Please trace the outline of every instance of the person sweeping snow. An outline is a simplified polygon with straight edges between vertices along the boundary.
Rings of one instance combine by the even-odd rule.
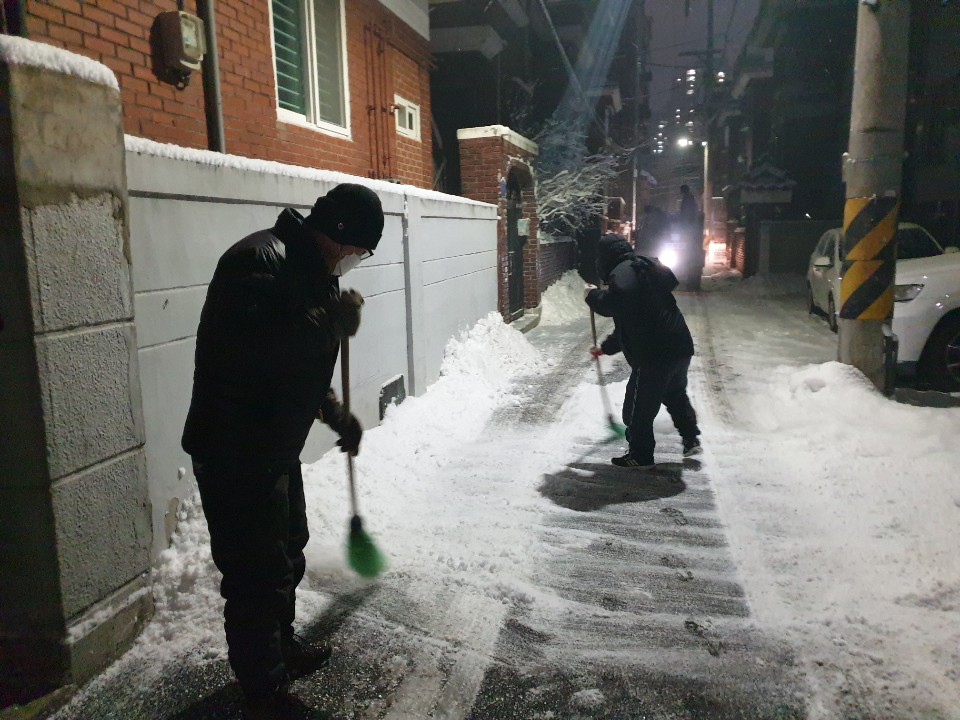
[[[221,593],[225,599],[224,620],[229,660],[248,704],[247,717],[285,717],[292,699],[285,691],[289,681],[317,669],[330,655],[329,647],[306,644],[294,636],[295,591],[305,572],[304,548],[309,538],[299,457],[314,419],[319,419],[340,435],[338,446],[352,457],[358,453],[363,431],[356,417],[341,405],[330,386],[341,345],[358,330],[363,299],[357,291],[339,289],[339,278],[376,249],[385,221],[380,200],[372,190],[357,184],[340,184],[318,200],[306,218],[290,207],[281,212],[272,228],[258,231],[237,242],[222,255],[209,286],[197,333],[193,394],[181,444],[191,458],[210,535],[212,558],[222,574]]]
[[[606,235],[599,240],[597,259],[598,274],[607,289],[590,288],[584,299],[594,313],[614,319],[614,332],[590,351],[594,359],[603,354],[612,355],[622,351],[632,370],[625,393],[622,418],[627,427],[628,453],[612,459],[614,466],[649,470],[655,467],[654,455],[655,443],[653,424],[662,404],[666,407],[682,439],[684,457],[701,453],[696,413],[687,395],[687,375],[694,348],[689,329],[672,293],[679,283],[672,271],[656,259],[636,256],[627,241],[617,235]]]

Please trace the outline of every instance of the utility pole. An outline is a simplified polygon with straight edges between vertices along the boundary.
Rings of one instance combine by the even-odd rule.
[[[705,60],[705,77],[704,120],[705,130],[704,161],[703,209],[705,231],[709,236],[712,220],[712,186],[709,176],[709,146],[711,138],[712,95],[714,84],[714,0],[708,0],[707,35],[707,52]],[[704,238],[700,237],[701,244]]]
[[[858,368],[883,392],[893,393],[887,370],[892,364],[895,342],[889,329],[893,314],[896,253],[895,234],[897,227],[904,146],[910,7],[910,0],[861,0],[858,10],[853,94],[848,150],[844,156],[843,177],[846,184],[846,201],[844,215],[844,256],[840,294],[838,355],[840,361]]]

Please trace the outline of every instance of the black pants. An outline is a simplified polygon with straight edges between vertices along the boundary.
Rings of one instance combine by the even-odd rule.
[[[253,467],[238,467],[223,463],[194,462],[194,469],[210,534],[213,560],[222,574],[221,593],[225,600],[224,623],[230,664],[244,692],[250,696],[261,696],[278,687],[285,673],[282,645],[292,635],[295,612],[295,590],[305,572],[304,548],[309,538],[300,464]]]
[[[652,464],[654,460],[655,437],[652,426],[662,404],[666,407],[681,437],[694,438],[700,434],[696,414],[687,395],[687,377],[690,361],[690,357],[660,361],[656,363],[634,368],[628,381],[623,408],[623,421],[628,428],[630,455],[642,464]]]

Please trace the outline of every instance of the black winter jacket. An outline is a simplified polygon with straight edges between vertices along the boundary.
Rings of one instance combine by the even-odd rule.
[[[614,332],[600,344],[605,354],[612,355],[622,351],[631,367],[635,368],[667,360],[691,357],[694,353],[693,340],[672,292],[678,283],[671,270],[658,262],[644,257],[635,257],[627,242],[613,236],[606,236],[599,241],[598,258],[600,276],[607,279],[608,289],[593,289],[586,297],[587,303],[597,314],[614,319]]]
[[[197,334],[193,395],[182,438],[182,446],[195,460],[264,464],[297,462],[312,424],[319,415],[336,430],[343,411],[330,386],[343,332],[338,323],[339,303],[338,279],[330,275],[316,245],[305,234],[302,215],[288,208],[281,213],[272,229],[253,233],[230,247],[220,259],[206,295]]]

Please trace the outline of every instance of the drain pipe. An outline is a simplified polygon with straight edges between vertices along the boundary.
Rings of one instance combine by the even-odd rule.
[[[202,79],[208,141],[208,149],[222,153],[226,152],[224,134],[221,94],[215,19],[215,0],[197,0],[197,12],[204,24],[207,51],[202,64]]]

